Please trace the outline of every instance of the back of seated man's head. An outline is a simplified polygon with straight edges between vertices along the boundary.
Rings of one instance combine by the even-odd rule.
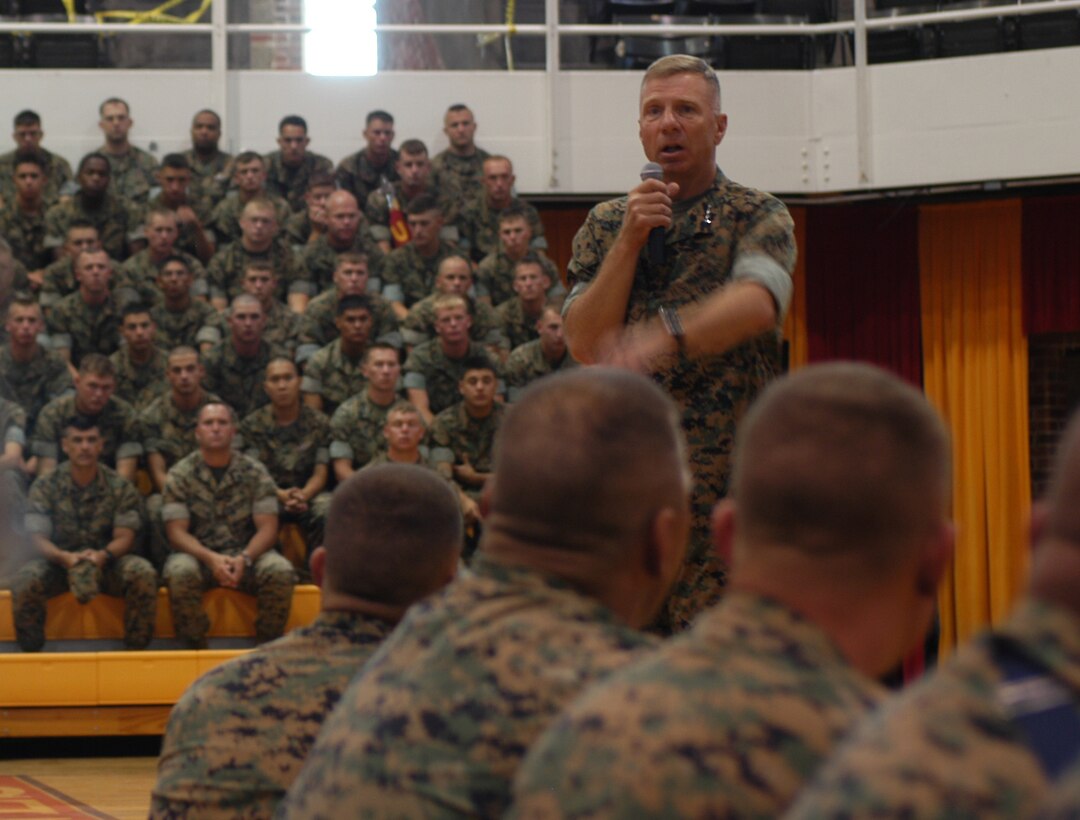
[[[445,479],[433,471],[412,465],[384,464],[355,473],[335,490],[326,520],[324,540],[325,554],[325,590],[391,607],[406,607],[439,589],[452,578],[461,552],[463,525],[458,501]]]
[[[634,558],[634,549],[653,537],[658,515],[675,516],[674,525],[684,528],[675,561],[681,562],[688,513],[689,473],[678,409],[653,381],[630,372],[604,368],[590,368],[553,375],[532,384],[506,413],[496,440],[496,453],[482,553],[490,536],[511,539],[525,550],[550,555],[562,553],[589,556],[590,572],[615,573]],[[600,582],[597,577],[570,579],[585,582]]]
[[[768,556],[771,549],[822,565],[836,557],[852,570],[871,579],[892,573],[894,568],[910,561],[916,547],[946,526],[950,491],[950,455],[948,435],[941,420],[919,391],[879,368],[858,363],[832,363],[807,367],[774,383],[755,403],[739,426],[731,486],[737,507],[740,536],[735,544],[736,562]]]

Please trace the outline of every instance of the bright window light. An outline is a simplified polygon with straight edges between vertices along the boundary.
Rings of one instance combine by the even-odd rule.
[[[377,73],[378,58],[377,49],[375,0],[305,0],[304,7],[305,24],[312,30],[304,35],[304,68],[308,73],[323,76],[370,76]]]

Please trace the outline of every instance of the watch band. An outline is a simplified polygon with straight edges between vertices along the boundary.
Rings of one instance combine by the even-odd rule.
[[[676,308],[665,306],[661,306],[658,312],[660,319],[668,333],[673,337],[676,343],[678,354],[681,357],[686,357],[685,333],[680,316]]]

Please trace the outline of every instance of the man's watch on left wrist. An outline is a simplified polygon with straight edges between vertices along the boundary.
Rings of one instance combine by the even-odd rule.
[[[251,568],[253,565],[253,560],[247,553],[242,551],[240,554],[240,556],[246,568]]]
[[[685,338],[685,332],[677,308],[665,306],[660,306],[658,313],[660,319],[665,329],[674,340],[676,344],[677,353],[680,358],[686,358],[687,352]]]

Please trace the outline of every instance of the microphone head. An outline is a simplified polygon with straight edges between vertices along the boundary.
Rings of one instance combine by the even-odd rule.
[[[643,181],[651,179],[663,180],[663,168],[659,163],[653,162],[648,162],[642,167],[639,178]]]

